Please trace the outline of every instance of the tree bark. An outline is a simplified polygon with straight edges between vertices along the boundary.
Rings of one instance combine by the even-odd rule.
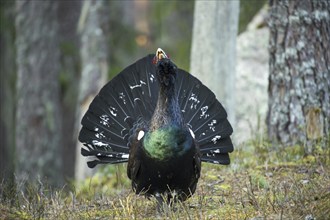
[[[270,3],[270,18],[269,23],[270,33],[269,50],[270,54],[269,99],[269,107],[267,121],[269,139],[276,143],[281,143],[285,145],[303,144],[310,147],[317,140],[325,140],[324,145],[329,136],[330,99],[330,2],[326,0],[310,0],[290,1],[272,0]]]
[[[59,29],[60,58],[61,62],[60,78],[61,92],[62,129],[62,142],[63,174],[66,179],[74,179],[75,166],[76,148],[77,140],[74,138],[76,134],[75,117],[77,104],[79,84],[80,72],[79,41],[79,36],[77,32],[77,28],[82,2],[80,1],[59,1],[58,13]]]
[[[0,32],[0,62],[0,100],[1,104],[0,109],[0,182],[5,181],[3,182],[8,183],[8,187],[12,186],[14,182],[14,160],[15,138],[15,81],[16,77],[15,48],[15,27],[12,21],[15,17],[14,15],[15,3],[8,1],[1,1],[0,24],[1,31]],[[7,189],[2,192],[6,193]]]
[[[49,0],[42,1],[16,0],[17,11],[16,24],[17,66],[18,70],[17,81],[17,101],[16,124],[16,152],[17,162],[16,173],[19,183],[26,180],[32,182],[38,179],[52,186],[61,186],[63,180],[61,170],[62,163],[61,150],[61,120],[59,90],[59,73],[60,65],[58,43],[57,2]]]
[[[190,72],[197,77],[214,92],[221,103],[223,104],[227,111],[231,123],[235,126],[235,90],[234,86],[236,58],[236,38],[238,30],[239,1],[196,1],[195,6],[192,43],[190,62]]]
[[[99,92],[100,88],[104,86],[106,82],[108,70],[108,56],[107,37],[108,29],[107,25],[109,20],[108,16],[107,5],[105,1],[95,1],[85,0],[83,4],[78,27],[81,37],[81,48],[80,52],[82,67],[82,73],[80,81],[79,98],[78,96],[77,121],[76,129],[77,133],[81,128],[80,121],[87,110],[92,100],[97,94]],[[76,157],[75,176],[77,180],[81,180],[91,174],[92,170],[88,168],[86,163],[88,159],[80,155],[82,144],[78,142],[76,149]],[[78,138],[78,133],[76,135]]]

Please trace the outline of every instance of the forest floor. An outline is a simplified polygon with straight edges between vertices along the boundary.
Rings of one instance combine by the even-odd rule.
[[[25,192],[20,192],[10,196],[5,191],[1,190],[0,219],[249,219],[253,220],[274,219],[302,219],[306,220],[319,219],[329,219],[330,213],[330,153],[329,148],[325,150],[315,145],[313,154],[305,155],[303,147],[297,146],[283,148],[269,145],[266,141],[252,141],[242,145],[231,154],[232,161],[230,166],[220,166],[209,164],[203,164],[201,177],[195,194],[185,202],[176,204],[171,208],[161,214],[156,211],[156,201],[147,199],[142,196],[137,196],[131,191],[124,165],[104,167],[90,179],[76,185],[73,191],[61,190],[51,191],[41,184],[37,186],[29,186]],[[4,183],[0,187],[4,188]]]

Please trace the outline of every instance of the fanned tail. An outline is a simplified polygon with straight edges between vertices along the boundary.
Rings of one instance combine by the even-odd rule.
[[[146,122],[150,120],[155,109],[157,101],[159,88],[157,83],[156,70],[155,66],[152,62],[154,55],[150,54],[126,68],[102,88],[99,93],[92,102],[82,120],[82,128],[79,135],[79,141],[83,143],[85,147],[81,151],[82,155],[96,158],[92,161],[88,162],[88,167],[93,167],[98,164],[111,163],[110,164],[128,162],[129,152],[128,142],[133,128],[139,120]],[[176,80],[176,88],[181,109],[185,121],[194,133],[202,154],[201,161],[219,164],[229,164],[230,162],[228,153],[233,151],[233,146],[230,137],[233,131],[231,126],[227,119],[226,112],[211,90],[206,87],[196,78],[190,74],[184,71],[179,69]]]

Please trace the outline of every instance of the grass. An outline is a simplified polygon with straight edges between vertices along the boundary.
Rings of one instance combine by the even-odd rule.
[[[130,188],[130,184],[126,176],[125,166],[105,166],[95,176],[80,183],[75,183],[75,190],[59,190],[51,191],[40,183],[28,186],[26,190],[13,193],[8,197],[8,192],[1,190],[0,219],[151,219],[251,219],[255,220],[268,219],[327,219],[330,215],[330,150],[315,146],[313,154],[304,155],[304,147],[296,146],[284,148],[270,146],[266,141],[252,141],[241,146],[235,152],[231,154],[232,162],[230,166],[220,166],[209,164],[203,164],[201,177],[195,194],[190,199],[183,203],[178,203],[162,214],[156,212],[156,201],[146,199],[133,193]],[[0,187],[5,190],[5,182]]]

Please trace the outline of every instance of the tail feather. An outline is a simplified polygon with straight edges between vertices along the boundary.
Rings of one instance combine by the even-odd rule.
[[[230,137],[225,137],[227,138],[222,138],[221,141],[220,141],[215,144],[212,142],[208,142],[201,146],[200,152],[203,154],[210,153],[229,153],[233,151],[233,145],[231,140]]]
[[[229,157],[228,153],[233,151],[233,146],[230,137],[233,131],[231,126],[227,119],[227,114],[221,103],[216,98],[213,92],[205,86],[196,78],[190,74],[180,69],[178,76],[178,88],[179,102],[181,103],[181,107],[185,120],[194,133],[196,139],[203,155],[216,155],[211,159],[206,156],[202,156],[202,161],[207,162],[212,162],[216,161],[222,164],[229,164]],[[221,154],[213,153],[214,151],[219,152],[220,150]]]
[[[95,138],[94,132],[86,129],[84,129],[80,134],[80,139],[85,145],[88,150],[94,152],[100,151],[104,151],[104,153],[108,152],[110,153],[115,152],[119,152],[128,153],[129,151],[127,144],[123,144],[116,136],[112,136],[111,139],[104,137],[100,138],[100,136],[96,137]],[[116,138],[118,140],[113,140]],[[99,134],[101,133],[96,133]]]
[[[89,168],[94,168],[96,165],[101,164],[108,164],[108,163],[112,164],[123,163],[128,162],[128,159],[111,158],[99,158],[96,160],[88,161],[87,164]]]
[[[81,150],[81,154],[84,156],[90,156],[94,158],[94,160],[90,161],[87,162],[88,166],[91,168],[95,167],[97,164],[112,163],[118,163],[127,162],[128,160],[129,154],[127,153],[118,153],[114,152],[110,153],[108,151],[99,149],[95,150],[91,147],[88,147],[87,150],[83,148]]]
[[[83,156],[94,156],[98,159],[88,164],[94,166],[99,163],[115,163],[128,162],[121,157],[121,153],[127,154],[129,151],[128,145],[129,133],[133,127],[135,122],[141,119],[149,121],[156,106],[158,89],[155,74],[155,68],[152,62],[153,55],[149,55],[126,68],[103,87],[92,102],[87,112],[84,116],[81,123],[83,127],[80,132],[79,139],[85,146],[82,152]]]
[[[230,160],[228,152],[227,154],[211,154],[211,153],[207,155],[202,155],[201,159],[202,161],[216,164],[222,164],[226,165],[230,164]]]
[[[146,122],[150,120],[155,109],[157,101],[159,88],[157,81],[155,65],[152,64],[153,55],[149,55],[126,68],[102,88],[100,92],[92,102],[87,112],[82,120],[82,130],[80,131],[79,140],[86,146],[82,151],[83,156],[95,156],[97,160],[88,162],[90,167],[100,163],[119,163],[128,161],[120,156],[129,153],[128,143],[130,132],[136,122],[141,119]],[[222,106],[213,93],[196,78],[190,74],[184,71],[179,69],[176,80],[178,98],[184,119],[190,128],[194,133],[202,154],[202,161],[208,162],[212,162],[216,161],[221,164],[229,164],[229,157],[228,153],[233,151],[233,146],[231,142],[230,137],[233,131],[227,119],[227,114]]]
[[[225,138],[230,136],[232,132],[232,130],[228,121],[229,120],[223,119],[221,120],[223,121],[218,121],[215,119],[214,119],[209,122],[211,123],[207,123],[207,126],[203,132],[198,135],[197,135],[200,147],[206,144],[212,143],[213,145],[217,145],[217,143],[222,141]]]

